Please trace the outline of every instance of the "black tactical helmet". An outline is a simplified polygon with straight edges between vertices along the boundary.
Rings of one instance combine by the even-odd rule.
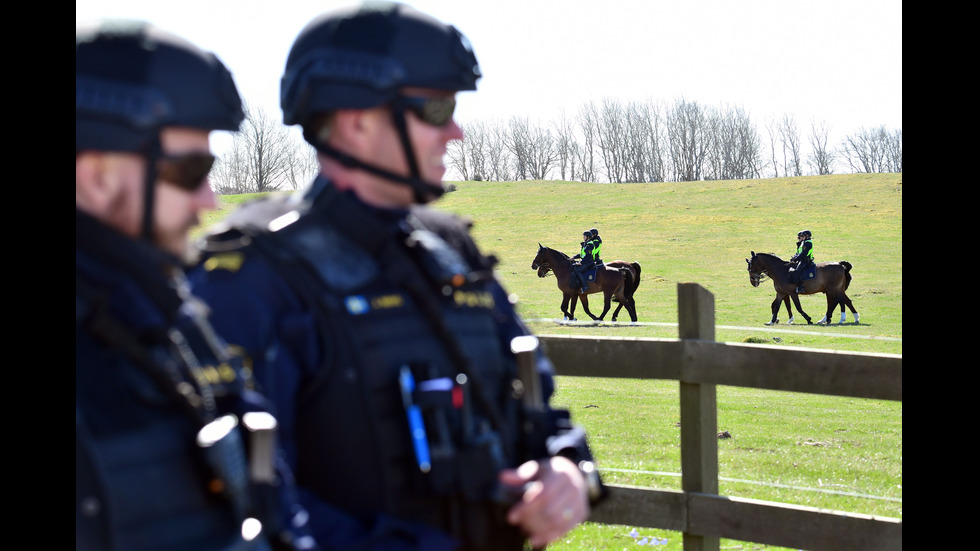
[[[394,182],[411,186],[418,202],[425,202],[429,196],[439,197],[443,192],[442,186],[421,181],[412,145],[408,137],[403,108],[395,102],[403,88],[414,87],[456,92],[474,90],[481,73],[475,56],[468,41],[456,28],[398,2],[376,1],[325,13],[311,21],[298,35],[290,51],[281,81],[280,99],[285,125],[302,125],[305,139],[319,151],[349,167],[365,170]],[[398,131],[409,165],[410,175],[395,174],[345,154],[316,138],[311,124],[319,114],[341,109],[367,109],[392,104],[393,121]]]
[[[588,232],[590,233],[592,237],[596,237],[598,236],[598,232],[597,228],[593,228]]]
[[[160,132],[163,128],[176,126],[212,130],[237,131],[244,117],[241,99],[230,72],[214,54],[203,51],[187,41],[146,22],[120,18],[76,24],[76,154],[84,150],[134,152],[146,156],[145,196],[142,237],[149,241],[152,237],[152,219],[157,159],[161,153]]]
[[[183,39],[148,23],[130,20],[106,20],[76,24],[76,151],[88,150],[146,152],[164,126],[182,126],[211,130],[237,131],[244,116],[240,96],[230,73],[214,54],[205,52]]]
[[[808,230],[803,230],[799,232],[798,233],[798,237],[802,237],[808,239],[812,238],[811,232]]]
[[[456,28],[403,4],[392,2],[367,2],[362,5],[325,13],[313,20],[299,33],[289,53],[281,83],[281,103],[284,124],[305,126],[315,114],[340,109],[363,109],[383,105],[396,98],[401,87],[417,87],[453,91],[476,90],[476,82],[481,76],[477,61],[468,41]]]

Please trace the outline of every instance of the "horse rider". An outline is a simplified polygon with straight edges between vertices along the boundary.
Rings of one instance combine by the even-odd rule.
[[[797,249],[796,254],[789,260],[796,265],[790,268],[790,276],[797,284],[796,293],[804,293],[804,288],[803,277],[806,269],[814,264],[814,255],[812,243],[812,233],[808,230],[803,230],[797,233]]]
[[[583,294],[587,292],[589,284],[586,274],[590,270],[594,268],[598,260],[596,246],[593,240],[592,230],[587,230],[583,232],[583,240],[580,244],[581,248],[580,253],[571,258],[575,260],[579,262],[573,262],[573,271],[579,279],[582,287],[581,291]]]
[[[591,238],[594,248],[594,256],[596,264],[601,264],[602,262],[600,258],[601,256],[601,248],[602,240],[596,228],[590,228],[590,234]]]

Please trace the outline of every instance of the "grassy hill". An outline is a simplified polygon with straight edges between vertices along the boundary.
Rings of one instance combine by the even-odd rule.
[[[770,319],[769,306],[775,295],[770,281],[751,288],[744,261],[753,251],[770,252],[788,260],[795,252],[796,233],[803,228],[813,231],[816,260],[847,260],[854,265],[849,294],[862,317],[860,325],[837,326],[839,309],[828,327],[804,327],[815,335],[845,331],[855,335],[902,337],[902,174],[853,174],[757,180],[636,184],[594,184],[559,182],[461,182],[437,206],[475,219],[474,234],[484,249],[500,256],[499,275],[509,289],[519,295],[521,313],[529,319],[560,319],[560,293],[553,278],[540,279],[530,267],[539,243],[574,255],[583,230],[597,226],[603,239],[603,258],[638,261],[644,269],[636,299],[639,322],[676,322],[676,283],[696,281],[715,295],[717,325],[760,326]],[[603,334],[608,331],[620,336],[675,337],[675,329],[644,326],[637,328],[580,327],[569,329],[553,323],[534,323],[538,332]],[[823,317],[827,302],[822,294],[800,297],[804,309],[816,321]],[[901,353],[901,346],[867,347],[867,341],[840,346],[845,349]],[[719,331],[718,340],[738,341],[759,332],[743,335]],[[810,346],[810,339],[802,338],[793,344]]]
[[[484,250],[499,256],[498,274],[508,289],[520,297],[518,307],[536,333],[676,338],[676,283],[697,281],[715,295],[717,340],[865,352],[902,353],[902,174],[853,174],[812,177],[683,183],[595,184],[542,181],[502,182],[459,182],[436,206],[474,219],[474,235]],[[736,388],[718,387],[718,428],[733,436],[719,442],[720,492],[725,495],[902,518],[902,403]],[[585,428],[605,479],[612,483],[680,489],[678,386],[677,382],[560,377],[553,404],[572,410],[573,420]],[[539,243],[574,255],[583,230],[593,227],[601,230],[604,258],[638,261],[644,270],[636,298],[639,324],[558,325],[560,295],[553,277],[540,279],[530,267]],[[745,261],[752,250],[789,258],[795,251],[795,235],[800,229],[812,230],[817,260],[847,260],[854,265],[849,294],[861,315],[861,323],[837,325],[838,310],[829,326],[765,326],[774,292],[768,280],[758,288],[750,286]],[[629,527],[586,523],[549,548],[553,551],[618,550],[634,545],[642,537],[662,538],[664,551],[682,549],[680,533],[640,528],[635,539]],[[826,306],[823,294],[800,297],[804,308],[815,321],[822,317]],[[249,196],[221,196],[222,209],[210,214],[204,224],[212,224]],[[722,540],[722,549],[781,549],[775,547]],[[593,312],[601,305],[594,297]]]
[[[470,217],[475,223],[473,233],[483,250],[499,256],[498,274],[508,289],[519,296],[518,309],[536,332],[543,334],[578,334],[676,338],[676,328],[666,324],[677,323],[676,283],[696,281],[715,295],[717,326],[747,327],[751,330],[717,329],[717,340],[735,342],[757,339],[786,345],[857,351],[902,353],[902,174],[858,174],[684,183],[606,184],[546,181],[494,182],[454,182],[456,190],[445,195],[435,207]],[[639,325],[568,326],[559,324],[561,295],[553,277],[540,279],[530,267],[539,243],[572,254],[577,252],[582,230],[597,227],[603,239],[603,258],[639,261],[643,271],[636,298]],[[795,251],[795,234],[802,229],[812,230],[817,261],[846,260],[854,264],[849,294],[862,318],[856,326],[849,312],[846,324],[838,327],[839,309],[835,313],[830,326],[806,326],[802,316],[796,315],[797,326],[781,325],[765,331],[775,293],[769,281],[754,289],[749,283],[745,261],[752,251],[773,253],[787,260]],[[803,308],[816,321],[823,317],[827,302],[821,294],[801,297]],[[223,217],[234,206],[252,195],[220,196],[222,207],[204,220],[205,226]],[[592,312],[601,313],[601,295],[592,295]],[[783,309],[778,317],[783,323],[788,317]],[[578,306],[576,317],[588,319]],[[780,333],[781,328],[804,333]]]

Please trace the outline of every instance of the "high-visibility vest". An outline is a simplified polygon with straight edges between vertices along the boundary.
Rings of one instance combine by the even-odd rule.
[[[812,244],[812,242],[809,238],[799,243],[797,251],[797,255],[801,254],[802,250],[805,243],[810,243],[811,246],[807,254],[807,257],[810,262],[813,262],[814,258],[814,250]]]

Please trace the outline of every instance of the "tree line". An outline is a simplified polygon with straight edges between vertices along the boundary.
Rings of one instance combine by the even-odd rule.
[[[805,131],[791,115],[765,121],[763,135],[742,108],[729,106],[712,107],[688,100],[629,102],[609,98],[585,104],[572,116],[561,115],[556,121],[542,123],[516,116],[506,120],[477,121],[461,124],[466,139],[449,143],[446,161],[449,179],[498,181],[537,180],[559,180],[589,182],[670,182],[745,179],[828,174],[902,172],[902,129],[861,128],[833,145],[829,140],[830,126],[813,121]],[[301,188],[317,173],[315,152],[296,131],[260,110],[246,105],[246,119],[228,151],[220,157],[210,180],[217,193],[250,193]]]

